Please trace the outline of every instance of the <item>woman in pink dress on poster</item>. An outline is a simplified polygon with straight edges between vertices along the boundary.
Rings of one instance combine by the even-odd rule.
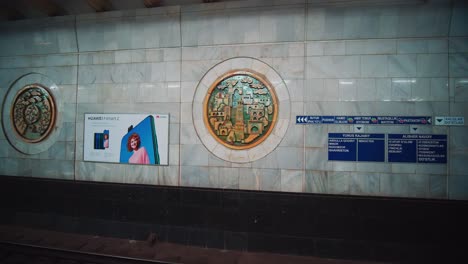
[[[133,133],[128,139],[127,144],[127,148],[129,152],[133,151],[133,155],[129,158],[128,163],[137,164],[150,164],[150,162],[149,157],[146,150],[142,145],[140,148],[140,137],[137,133]]]
[[[104,140],[103,144],[104,148],[109,148],[109,136],[108,134],[104,134]]]

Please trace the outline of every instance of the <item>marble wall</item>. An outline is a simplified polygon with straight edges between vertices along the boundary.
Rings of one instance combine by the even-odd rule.
[[[59,113],[60,117],[59,132],[53,136],[56,140],[49,149],[38,154],[28,155],[19,152],[10,145],[2,128],[0,135],[0,174],[5,175],[48,178],[66,179],[74,180],[75,148],[75,132],[77,73],[77,43],[75,37],[73,16],[30,21],[22,21],[11,23],[0,23],[1,36],[0,41],[0,97],[3,102],[9,88],[24,75],[31,73],[36,73],[45,76],[58,86],[60,91],[62,108]]]
[[[450,30],[449,47],[449,71],[450,101],[449,107],[451,115],[468,116],[468,107],[467,105],[468,99],[468,29],[466,26],[468,19],[466,15],[468,12],[468,5],[460,3],[454,5],[452,22]],[[453,127],[450,129],[451,135],[449,149],[450,147],[450,159],[448,175],[448,182],[449,198],[460,199],[468,199],[468,176],[467,167],[468,155],[468,126],[462,127]]]
[[[295,125],[295,115],[451,115],[468,117],[468,51],[467,6],[460,1],[437,0],[407,5],[360,5],[309,0],[275,1],[258,0],[215,3],[113,12],[29,21],[0,23],[0,97],[2,101],[11,84],[22,75],[31,72],[41,73],[53,80],[63,91],[64,128],[58,140],[48,151],[32,156],[19,153],[9,145],[2,130],[0,134],[0,174],[96,181],[236,189],[452,199],[468,199],[468,175],[465,164],[468,159],[468,127],[423,126],[420,133],[447,134],[450,140],[448,164],[413,164],[327,161],[327,133],[332,132],[352,132],[353,127],[346,125]],[[267,64],[283,79],[290,99],[281,106],[289,108],[289,128],[277,147],[262,159],[244,163],[221,160],[204,146],[195,129],[192,110],[197,86],[208,71],[224,61],[239,57],[251,58]],[[125,113],[170,113],[169,166],[143,166],[83,162],[83,113]],[[410,133],[408,126],[367,126],[366,132],[389,133]]]

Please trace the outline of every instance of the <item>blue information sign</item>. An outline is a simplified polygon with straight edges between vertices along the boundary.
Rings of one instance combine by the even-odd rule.
[[[329,133],[328,142],[328,159],[331,160],[352,161],[356,161],[357,149],[356,143],[356,139],[351,137],[347,137],[343,136],[349,134],[335,133]]]
[[[365,139],[358,139],[358,161],[362,161],[385,162],[385,139],[384,134],[370,134],[375,136],[371,138]]]
[[[416,151],[417,145],[415,137],[406,137],[409,135],[393,134],[388,134],[388,144],[387,148],[388,154],[388,162],[401,162],[416,163]],[[412,134],[409,136],[417,136]]]
[[[388,134],[388,144],[387,148],[388,154],[388,161],[391,162],[426,163],[447,163],[447,135],[413,134]]]
[[[296,124],[354,124],[377,125],[432,125],[432,118],[429,116],[296,116]]]
[[[371,134],[349,133],[328,133],[328,160],[347,161],[364,161],[385,162],[385,134]]]
[[[419,135],[421,136],[418,142],[417,148],[418,158],[418,163],[447,163],[447,135]]]

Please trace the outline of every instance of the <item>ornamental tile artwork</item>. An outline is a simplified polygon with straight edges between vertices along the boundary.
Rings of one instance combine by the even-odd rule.
[[[46,88],[38,84],[32,84],[24,87],[18,91],[13,101],[11,112],[11,121],[16,133],[26,142],[34,143],[42,141],[50,134],[55,122],[55,105],[54,98]]]
[[[275,124],[277,118],[278,106],[276,96],[268,81],[258,74],[248,71],[236,71],[227,74],[218,79],[210,88],[204,103],[204,116],[205,124],[210,132],[217,141],[227,147],[233,149],[246,149],[251,148],[259,144],[266,139],[271,132]]]

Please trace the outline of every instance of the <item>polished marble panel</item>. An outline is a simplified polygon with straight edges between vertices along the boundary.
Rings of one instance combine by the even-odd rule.
[[[454,7],[452,10],[452,15],[449,32],[450,32],[450,36],[468,36],[468,30],[466,26],[467,22],[468,24],[468,19],[466,15],[468,11],[468,7],[464,1],[456,1],[458,2],[454,2]]]
[[[449,66],[448,58],[446,54],[419,54],[417,57],[417,77],[446,77],[448,74],[448,64]],[[464,68],[467,69],[468,64]]]
[[[452,37],[448,39],[449,43],[449,52],[452,53],[468,53],[468,37]]]
[[[335,194],[349,194],[349,188],[350,176],[351,176],[350,172],[339,172],[333,171],[335,172],[329,172],[328,175],[328,193]]]
[[[284,169],[302,169],[304,166],[304,155],[303,148],[289,147],[283,147],[279,146],[281,147],[276,148],[275,152],[277,152],[278,161],[278,167]]]
[[[378,173],[369,172],[367,173],[355,172],[351,172],[349,180],[349,188],[350,194],[359,195],[378,195],[380,190],[380,178]]]
[[[468,176],[465,174],[453,174],[448,177],[448,179],[449,199],[463,200],[467,200],[468,198],[468,194],[466,191],[468,187]]]
[[[430,175],[429,178],[430,183],[429,184],[429,192],[430,198],[441,199],[447,199],[447,175]]]
[[[381,38],[410,37],[418,37],[447,36],[447,29],[450,23],[450,5],[445,2],[437,2],[429,4],[409,6],[402,8],[395,6],[386,6],[384,9],[376,6],[333,6],[317,7],[310,3],[308,10],[306,30],[307,36],[307,40],[352,39]]]
[[[181,145],[181,165],[184,166],[208,166],[208,159],[209,153],[207,149],[202,145],[200,144],[196,144],[198,145]]]
[[[169,14],[145,16],[107,18],[103,16],[99,16],[93,19],[89,19],[82,16],[77,23],[77,28],[78,44],[81,51],[119,50],[124,49],[158,48],[163,47],[176,47],[180,45],[180,36],[179,13],[167,13]]]
[[[239,168],[220,168],[219,171],[219,188],[226,189],[239,189],[239,179],[240,173]]]
[[[453,54],[449,55],[449,60],[448,64],[449,64],[450,77],[466,77],[468,74],[467,75],[468,69],[468,53],[463,53],[459,54]]]
[[[253,171],[256,178],[258,177],[259,179],[259,190],[268,191],[280,191],[281,189],[281,170],[273,169],[254,169]]]
[[[449,134],[448,164],[418,164],[331,162],[327,160],[327,133],[332,132],[353,132],[353,126],[295,125],[295,115],[467,115],[468,88],[467,83],[468,48],[465,6],[459,2],[453,3],[453,10],[447,1],[431,1],[415,5],[358,6],[351,4],[317,4],[311,0],[225,2],[102,13],[76,16],[78,32],[74,33],[74,16],[0,23],[0,31],[4,32],[0,41],[0,99],[5,98],[7,89],[22,75],[36,71],[49,76],[63,91],[63,129],[49,150],[35,155],[25,155],[13,149],[0,131],[0,174],[142,184],[238,189],[430,198],[466,199],[466,127],[420,127],[423,133]],[[220,148],[205,129],[195,130],[194,125],[203,126],[200,109],[191,106],[203,102],[205,93],[197,93],[197,88],[206,90],[216,78],[234,68],[250,68],[267,76],[279,90],[281,112],[278,124],[271,136],[274,144],[243,152],[235,152]],[[169,166],[130,166],[82,162],[83,148],[83,113],[88,112],[155,112],[171,114],[170,127]],[[367,126],[366,133],[410,133],[407,126]]]
[[[388,58],[388,76],[391,77],[413,77],[417,76],[417,55],[411,54],[406,54],[404,55],[390,55]]]
[[[279,146],[282,147],[294,147],[298,148],[303,147],[304,143],[304,128],[293,123],[291,123],[286,133]]]
[[[306,78],[349,78],[360,77],[361,73],[360,67],[356,67],[356,65],[360,65],[360,56],[324,56],[320,57],[307,57],[306,64]]]
[[[387,77],[388,75],[388,56],[384,55],[368,55],[366,56],[361,56],[361,77]]]
[[[396,53],[396,39],[369,39],[367,40],[345,40],[346,46],[346,55],[355,55],[359,54],[368,55],[375,55],[392,54]]]
[[[305,151],[305,169],[308,170],[332,170],[332,165],[333,164],[328,161],[328,150],[325,148],[306,148]]]
[[[304,36],[304,21],[303,8],[291,7],[283,7],[281,8],[250,8],[238,9],[195,12],[182,12],[181,25],[182,29],[182,46],[233,44],[267,42],[298,41],[302,41]]]
[[[396,173],[392,174],[388,174],[382,173],[384,174],[380,174],[380,195],[391,196],[407,196],[409,191],[408,190],[408,175],[410,174],[402,174]]]
[[[339,89],[339,81],[336,79],[306,79],[304,86],[304,101],[338,101],[340,96]]]
[[[158,183],[158,178],[159,170],[158,166],[147,166],[129,165],[127,164],[124,169],[125,169],[125,175],[123,179],[123,183],[130,184],[147,184],[154,185]]]
[[[0,23],[0,30],[3,36],[9,36],[0,38],[0,56],[23,55],[61,53],[77,52],[76,36],[74,30],[74,16],[63,16],[61,17],[46,18],[40,19],[4,22]]]
[[[346,46],[346,43],[342,41],[325,41],[327,42],[323,42],[323,55],[344,55],[346,54],[345,50]]]
[[[404,54],[419,53],[423,54],[430,53],[447,53],[447,38],[441,38],[439,39],[402,39],[398,40],[397,45],[397,52],[400,54]]]
[[[426,174],[412,174],[408,175],[408,197],[428,198],[429,196],[430,181],[429,178],[430,176]]]
[[[203,179],[209,176],[209,168],[204,166],[180,166],[181,170],[180,181],[180,186],[195,187],[200,187],[200,179]]]
[[[328,172],[324,171],[306,170],[305,173],[305,190],[306,192],[317,193],[327,193],[328,191]]]
[[[220,187],[219,182],[219,168],[217,167],[209,167],[209,172],[207,176],[208,177],[202,178],[200,180],[200,187],[218,188]]]
[[[464,102],[468,101],[468,78],[459,78],[455,79],[451,79],[451,83],[452,91],[453,95],[454,101],[459,102]]]
[[[376,101],[380,99],[377,94],[376,83],[376,79],[370,78],[368,79],[358,79],[356,83],[357,87],[357,95],[356,97],[358,101]]]
[[[281,170],[281,191],[290,192],[302,192],[303,190],[303,185],[304,171],[302,170]]]
[[[256,169],[246,168],[240,168],[239,171],[239,189],[246,190],[258,190],[260,185],[260,178],[258,173],[253,173],[257,170]]]
[[[180,176],[181,167],[177,166],[160,166],[159,169],[158,180],[158,184],[166,186],[180,186],[180,179],[179,174]]]

